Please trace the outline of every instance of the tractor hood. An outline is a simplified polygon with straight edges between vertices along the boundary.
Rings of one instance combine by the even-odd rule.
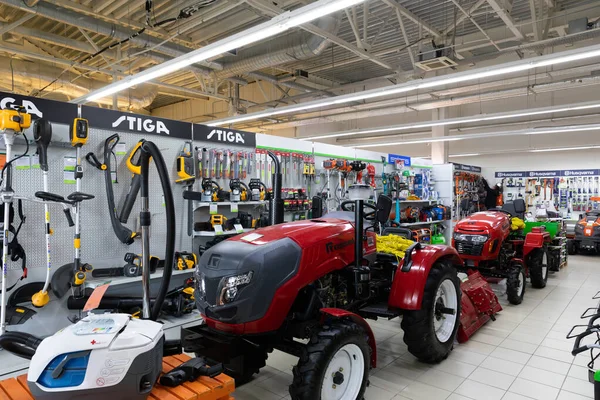
[[[484,211],[475,213],[458,222],[455,227],[454,231],[463,233],[482,234],[498,231],[509,231],[510,223],[510,219],[509,215],[503,212],[495,211]]]

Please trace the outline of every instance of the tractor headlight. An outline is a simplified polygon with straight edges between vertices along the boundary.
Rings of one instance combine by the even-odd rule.
[[[219,296],[217,305],[223,305],[234,301],[237,295],[240,288],[249,284],[251,280],[253,275],[253,271],[247,272],[249,273],[233,276],[223,278],[219,284],[219,291],[218,289]]]
[[[477,235],[460,233],[456,232],[457,233],[454,233],[453,237],[455,241],[460,241],[472,243],[477,244],[485,243],[488,239],[489,237],[486,235]]]
[[[206,286],[205,277],[204,273],[200,272],[198,272],[196,278],[196,283],[195,287],[196,291],[196,297],[200,299],[205,300],[206,296]]]

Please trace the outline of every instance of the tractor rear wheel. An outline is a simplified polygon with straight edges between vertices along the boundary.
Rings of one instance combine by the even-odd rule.
[[[567,249],[568,255],[576,255],[578,252],[578,247],[577,242],[571,239],[567,239]]]
[[[353,322],[340,320],[335,322],[316,333],[306,346],[297,364],[293,369],[293,382],[289,389],[292,400],[343,400],[350,399],[363,400],[368,383],[368,379],[371,362],[371,350],[365,330],[359,325]]]
[[[548,252],[546,248],[541,248],[533,251],[529,257],[528,266],[530,277],[532,287],[537,288],[544,288],[547,282],[548,276],[549,267]]]
[[[455,270],[452,266],[442,262],[438,262],[431,269],[425,285],[421,309],[417,310],[404,312],[401,325],[404,332],[404,341],[408,347],[409,352],[423,362],[430,363],[436,363],[446,359],[452,350],[460,322],[461,300],[460,281]]]
[[[518,264],[510,267],[506,281],[508,301],[513,305],[517,305],[522,303],[524,296],[526,284],[526,280],[525,271],[522,265]]]

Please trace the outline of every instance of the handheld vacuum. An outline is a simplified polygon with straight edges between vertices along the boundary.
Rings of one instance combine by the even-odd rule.
[[[71,399],[98,400],[102,399],[121,400],[146,399],[161,372],[165,342],[162,324],[156,322],[168,291],[173,268],[175,237],[175,213],[173,196],[170,185],[167,167],[159,150],[153,142],[145,141],[141,147],[141,206],[140,219],[142,230],[142,249],[143,319],[134,319],[128,314],[91,314],[76,323],[43,340],[27,333],[8,332],[0,337],[0,344],[4,349],[17,355],[31,360],[27,380],[30,391],[36,399],[66,400]],[[149,207],[149,187],[148,182],[150,157],[154,160],[160,179],[165,201],[166,219],[166,230],[165,267],[159,292],[151,307],[150,288],[150,268],[149,230],[151,221]]]

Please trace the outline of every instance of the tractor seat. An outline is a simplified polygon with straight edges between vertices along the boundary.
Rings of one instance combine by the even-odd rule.
[[[95,198],[95,196],[93,195],[88,194],[80,192],[74,192],[67,196],[68,200],[74,203],[78,203],[86,200],[90,200]]]

